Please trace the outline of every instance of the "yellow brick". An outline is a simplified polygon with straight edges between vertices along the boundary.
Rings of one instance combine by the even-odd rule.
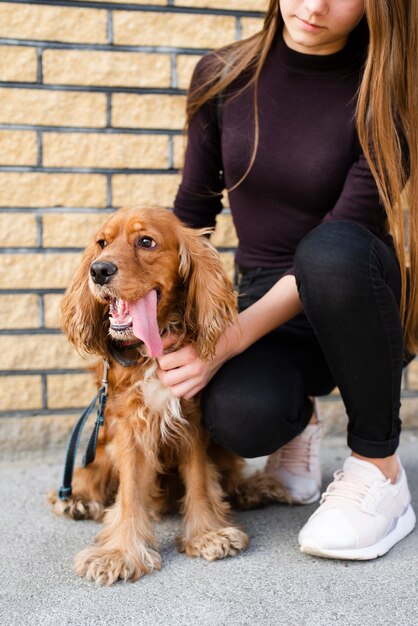
[[[0,165],[36,165],[37,161],[37,138],[35,132],[0,130]]]
[[[52,91],[33,89],[2,88],[0,92],[1,103],[0,110],[0,123],[63,126],[102,127],[106,126],[106,94]]]
[[[167,4],[167,0],[129,0],[129,4],[140,5],[157,5],[166,6]],[[103,2],[110,2],[113,4],[126,4],[128,0],[100,0]],[[92,0],[79,0],[82,1],[88,1],[90,2]]]
[[[231,282],[234,280],[235,266],[234,254],[230,253],[222,253],[221,255],[221,259],[224,267]]]
[[[112,125],[116,127],[141,128],[176,129],[183,129],[185,122],[186,96],[154,95],[115,94],[112,97]]]
[[[177,86],[182,89],[188,89],[189,87],[193,71],[195,68],[197,63],[201,57],[197,55],[178,55],[176,60],[177,68]]]
[[[41,288],[64,288],[68,285],[73,274],[81,259],[81,254],[73,253],[62,254],[52,253],[45,254],[3,254],[1,259],[2,263],[2,271],[0,274],[0,288],[6,289]]]
[[[37,229],[36,216],[30,214],[0,213],[0,247],[24,247],[37,246]]]
[[[403,432],[408,428],[412,428],[416,429],[418,426],[418,398],[410,397],[402,397],[402,404],[400,412],[400,417],[402,421],[402,426]]]
[[[3,329],[35,328],[39,327],[39,309],[38,296],[33,294],[2,294],[0,297],[0,328]]]
[[[22,459],[27,461],[29,451],[31,460],[40,460],[44,463],[47,452],[51,452],[56,459],[56,451],[59,447],[64,455],[71,430],[78,419],[80,415],[66,415],[51,415],[31,417],[3,417],[0,421],[0,458],[5,459]]]
[[[161,135],[97,134],[67,133],[63,134],[53,133],[45,133],[43,141],[43,165],[49,167],[89,167],[112,168],[166,168],[168,163],[168,137]]]
[[[21,335],[18,337],[5,335],[0,337],[0,350],[2,355],[1,366],[3,370],[20,370],[66,368],[81,368],[86,366],[87,360],[81,358],[63,335]]]
[[[60,304],[62,300],[63,296],[58,294],[45,294],[44,297],[44,308],[45,326],[48,328],[60,328]]]
[[[414,359],[408,366],[407,370],[408,376],[408,389],[413,390],[418,390],[418,359]]]
[[[320,403],[320,410],[321,420],[323,421],[326,435],[345,435],[347,431],[347,418],[344,405],[341,399]],[[336,393],[331,396],[338,398],[340,394]]]
[[[78,174],[17,173],[13,172],[1,172],[0,177],[0,206],[7,207],[48,207],[59,206],[92,207],[102,208],[106,206],[106,180],[105,175]]]
[[[42,408],[42,382],[40,376],[2,376],[0,379],[0,411],[13,410],[25,410]]]
[[[49,408],[82,407],[89,405],[97,390],[94,379],[92,374],[75,374],[71,375],[52,375],[47,377],[47,402]]]
[[[95,213],[67,213],[65,214],[47,214],[43,216],[43,242],[45,247],[84,247],[92,235],[96,233],[110,216],[109,214]]]
[[[82,51],[78,50],[46,50],[43,56],[43,75],[45,83],[50,83],[74,85],[97,85],[143,87],[166,87],[170,85],[171,72],[169,55],[119,52]]]
[[[187,142],[185,135],[178,135],[173,137],[173,164],[174,168],[181,169],[184,165],[184,161],[185,153]]]
[[[27,3],[22,4],[2,3],[0,7],[0,37],[20,39],[89,43],[106,43],[107,19],[107,12],[102,10],[34,5]]]
[[[112,205],[117,207],[124,206],[155,206],[172,207],[175,195],[177,191],[180,180],[178,176],[174,175],[114,175],[112,182]]]
[[[114,11],[114,43],[122,45],[156,45],[207,48],[219,47],[221,34],[222,44],[234,41],[236,32],[236,20],[233,16],[204,15],[146,12],[132,12]]]
[[[216,220],[217,222],[215,231],[211,238],[212,243],[217,247],[236,247],[238,244],[237,236],[231,215],[226,214],[224,215],[219,215]]]
[[[36,82],[37,78],[37,53],[35,48],[19,46],[0,46],[0,81]]]
[[[241,39],[245,39],[257,33],[262,29],[263,23],[262,19],[256,18],[242,18],[242,30]]]
[[[201,7],[210,8],[227,9],[241,11],[266,11],[268,0],[190,0],[174,0],[175,5],[186,7]]]

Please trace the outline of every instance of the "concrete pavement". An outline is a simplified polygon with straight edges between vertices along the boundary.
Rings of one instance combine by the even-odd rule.
[[[236,513],[236,518],[250,534],[250,547],[240,556],[210,563],[199,559],[192,560],[177,552],[174,541],[179,524],[178,516],[169,517],[156,527],[163,561],[163,570],[133,584],[120,582],[109,588],[100,588],[74,575],[71,569],[73,555],[92,540],[98,528],[95,522],[77,522],[53,516],[45,503],[45,494],[60,483],[64,454],[64,450],[43,461],[21,460],[0,463],[0,625],[24,626],[165,625],[169,626],[272,625],[322,626],[335,625],[418,625],[418,529],[383,557],[371,562],[348,562],[319,559],[298,553],[297,532],[317,505],[291,507],[278,505],[261,510]],[[418,432],[405,431],[400,451],[407,473],[416,507],[418,503]],[[332,471],[340,467],[348,452],[342,438],[325,438],[323,451],[324,487],[332,478]]]

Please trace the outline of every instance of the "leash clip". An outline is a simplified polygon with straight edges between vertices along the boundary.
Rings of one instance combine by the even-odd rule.
[[[104,393],[107,397],[108,387],[108,373],[110,365],[106,358],[103,361],[104,370],[103,371],[103,376],[101,385],[104,391]]]
[[[108,396],[108,379],[109,363],[105,358],[103,364],[104,365],[103,376],[101,384],[97,417],[98,425],[103,427],[104,423],[104,410],[105,406]]]

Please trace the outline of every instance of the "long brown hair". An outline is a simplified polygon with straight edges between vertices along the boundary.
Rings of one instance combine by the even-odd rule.
[[[417,0],[366,0],[366,13],[370,34],[369,51],[359,94],[356,118],[359,137],[365,155],[375,179],[388,219],[401,269],[402,287],[400,310],[403,322],[406,348],[411,354],[418,352],[418,292],[416,283],[418,268],[418,5]],[[407,268],[408,260],[410,273],[408,303],[407,298]],[[407,142],[407,158],[402,153],[402,145]]]
[[[376,182],[382,202],[387,213],[389,229],[393,237],[401,272],[402,286],[400,313],[403,323],[406,349],[412,354],[418,353],[418,289],[416,281],[418,273],[418,0],[365,0],[365,13],[370,35],[369,47],[357,103],[356,122],[360,143]],[[284,26],[278,0],[270,0],[261,31],[249,38],[221,49],[211,56],[205,72],[207,79],[193,85],[189,93],[187,107],[187,120],[188,124],[202,105],[222,92],[246,71],[248,78],[244,88],[254,87],[254,144],[252,154],[246,171],[230,190],[235,189],[247,175],[255,160],[259,139],[257,89],[260,74],[276,33]],[[411,278],[407,282],[408,270]]]

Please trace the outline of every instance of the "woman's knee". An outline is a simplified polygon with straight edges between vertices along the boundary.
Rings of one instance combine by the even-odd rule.
[[[294,259],[294,265],[297,275],[308,277],[314,280],[325,274],[350,278],[356,268],[367,268],[370,254],[370,248],[375,237],[365,227],[353,222],[336,221],[324,223],[315,228],[303,238],[297,247]]]
[[[331,313],[334,309],[339,311],[352,304],[354,297],[370,293],[375,270],[372,266],[373,260],[371,253],[375,241],[384,246],[370,231],[357,223],[337,221],[322,224],[310,232],[300,243],[297,248],[294,260],[295,276],[299,293],[306,312],[308,303],[313,300],[318,306],[322,305]]]

